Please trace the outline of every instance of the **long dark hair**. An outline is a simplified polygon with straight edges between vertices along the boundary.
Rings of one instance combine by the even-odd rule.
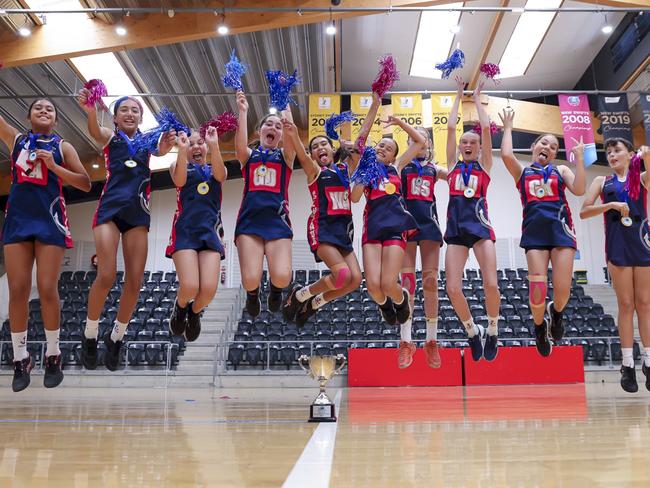
[[[54,102],[50,99],[46,97],[41,97],[43,98],[38,98],[33,101],[32,102],[29,106],[27,113],[27,117],[29,120],[33,108],[36,103],[42,101],[46,101],[50,103],[54,108],[55,114],[55,123],[58,119],[58,108]]]

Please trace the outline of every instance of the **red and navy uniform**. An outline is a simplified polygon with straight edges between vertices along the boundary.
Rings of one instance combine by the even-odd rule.
[[[448,174],[449,193],[450,191],[447,215],[447,225],[445,235],[445,243],[465,246],[470,248],[479,241],[485,239],[495,240],[495,235],[489,219],[486,196],[490,180],[490,176],[477,161],[467,162],[459,161]],[[471,197],[465,196],[465,188],[470,188],[475,192]]]
[[[352,244],[354,233],[351,206],[349,195],[349,185],[348,168],[345,163],[333,163],[328,167],[322,167],[318,176],[308,187],[312,200],[312,206],[311,213],[308,219],[307,232],[309,244],[317,262],[321,262],[316,253],[320,244],[331,244],[343,252],[349,252],[353,250]]]
[[[569,206],[566,197],[566,185],[558,169],[550,164],[544,167],[536,163],[531,166],[524,168],[517,186],[520,193],[523,209],[522,236],[519,246],[527,250],[533,249],[548,250],[558,247],[565,247],[576,248],[576,236]]]
[[[37,241],[66,248],[73,248],[73,243],[69,229],[65,201],[62,188],[62,180],[41,161],[29,162],[29,155],[33,150],[39,149],[52,152],[54,160],[57,165],[65,167],[61,148],[62,140],[56,135],[43,136],[34,134],[30,131],[27,135],[20,134],[16,136],[11,156],[11,168],[12,182],[5,211],[5,220],[2,232],[3,245],[27,241]]]
[[[106,171],[106,181],[94,216],[93,227],[113,221],[121,233],[142,225],[149,230],[150,222],[149,200],[150,196],[150,181],[151,175],[149,167],[150,153],[145,149],[134,152],[131,147],[134,141],[120,131],[116,131],[104,149],[104,155]]]
[[[198,252],[205,250],[212,250],[218,252],[221,256],[221,260],[225,258],[224,248],[221,240],[223,236],[223,228],[221,218],[222,188],[221,183],[212,177],[212,167],[207,164],[201,165],[194,163],[187,163],[187,179],[184,187],[177,187],[177,209],[174,216],[169,244],[166,249],[166,256],[170,259],[175,251],[192,249]]]
[[[606,178],[601,193],[601,198],[604,203],[617,202],[627,202],[630,211],[628,216],[632,219],[632,223],[628,228],[621,223],[621,215],[618,211],[610,210],[604,213],[606,255],[607,261],[617,266],[650,266],[650,229],[648,221],[647,204],[648,190],[641,184],[639,196],[635,201],[630,198],[625,190],[626,181],[620,181],[614,173]]]
[[[434,187],[437,180],[437,170],[435,165],[415,159],[404,167],[401,172],[401,181],[407,209],[415,219],[419,229],[418,233],[408,238],[409,241],[416,242],[426,240],[438,242],[442,245],[442,235],[438,220]]]
[[[413,216],[407,211],[401,191],[401,179],[396,168],[390,165],[384,167],[386,171],[386,177],[375,187],[366,185],[364,192],[366,199],[366,205],[364,211],[364,226],[362,240],[362,244],[371,243],[380,243],[385,246],[395,244],[405,248],[407,236],[419,229]],[[390,183],[395,186],[395,192],[391,194],[386,193],[385,186]]]
[[[289,213],[288,190],[292,171],[286,164],[283,153],[280,149],[270,150],[265,149],[260,146],[252,151],[251,155],[242,169],[244,183],[243,196],[237,220],[235,231],[235,238],[242,234],[249,234],[258,236],[265,240],[270,240],[293,237]],[[259,167],[263,167],[263,172],[258,171]]]

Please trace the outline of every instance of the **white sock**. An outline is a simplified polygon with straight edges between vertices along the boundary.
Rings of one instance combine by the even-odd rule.
[[[469,338],[470,338],[474,337],[478,332],[479,334],[479,328],[473,323],[473,319],[468,319],[470,320],[464,321],[462,323],[467,333]]]
[[[487,334],[495,336],[498,335],[498,317],[489,317],[488,315],[488,323]]]
[[[650,367],[650,347],[646,348],[644,348],[644,351],[643,358],[645,366],[648,368]]]
[[[433,318],[426,318],[426,341],[437,340],[438,324],[438,316]]]
[[[24,332],[11,333],[13,349],[13,355],[14,361],[20,361],[28,357],[27,344],[27,331],[22,331]]]
[[[86,324],[84,334],[87,339],[97,339],[98,335],[98,328],[99,320],[92,320],[87,317]]]
[[[54,356],[58,356],[61,352],[59,348],[59,343],[60,329],[53,330],[49,330],[45,329],[45,332],[47,344],[46,353],[45,352],[46,357]]]
[[[622,356],[622,365],[628,367],[634,367],[633,350],[633,348],[621,348]]]
[[[298,301],[302,303],[313,296],[313,295],[310,291],[309,286],[305,286],[296,292],[296,297]]]
[[[120,321],[115,320],[113,329],[110,337],[113,342],[121,341],[125,334],[128,324],[119,322]]]
[[[324,297],[324,293],[320,293],[313,298],[312,303],[312,308],[315,310],[319,309],[327,303],[327,301]]]
[[[412,321],[409,319],[404,323],[400,325],[400,335],[401,341],[410,342],[412,342]]]

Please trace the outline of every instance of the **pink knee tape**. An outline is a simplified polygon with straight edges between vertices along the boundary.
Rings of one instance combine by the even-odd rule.
[[[412,272],[405,273],[401,273],[402,286],[406,289],[412,297],[415,293],[416,287],[416,283],[415,274]]]
[[[351,274],[349,267],[342,267],[336,271],[336,275],[334,283],[335,288],[338,289],[343,288],[346,284]]]
[[[546,277],[530,277],[529,290],[529,300],[531,305],[537,307],[545,305],[547,290],[547,284]]]

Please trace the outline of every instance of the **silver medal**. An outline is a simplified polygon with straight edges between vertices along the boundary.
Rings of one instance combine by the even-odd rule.
[[[128,160],[124,163],[126,167],[130,168],[134,168],[137,166],[137,162],[133,160]]]
[[[35,162],[37,158],[37,154],[35,151],[31,151],[28,156],[28,160],[31,162]]]
[[[544,187],[542,186],[538,186],[535,190],[535,194],[537,198],[542,198],[546,196],[546,192]]]
[[[626,227],[630,227],[633,223],[633,219],[631,217],[627,216],[621,218],[621,224]]]
[[[475,190],[473,188],[467,187],[464,191],[464,196],[467,198],[473,198],[475,194]]]

